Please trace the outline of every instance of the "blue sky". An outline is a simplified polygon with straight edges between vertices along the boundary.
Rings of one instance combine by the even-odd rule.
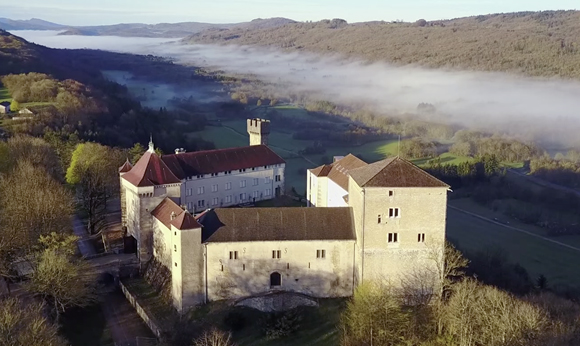
[[[526,11],[569,9],[580,9],[580,1],[575,0],[449,0],[284,0],[135,0],[23,0],[0,6],[0,17],[7,17],[13,19],[28,19],[34,17],[69,25],[92,25],[137,22],[148,23],[191,21],[218,23],[226,23],[248,21],[255,18],[286,17],[301,21],[311,20],[315,21],[327,18],[343,18],[350,22],[377,20],[395,20],[414,21],[421,18],[429,20],[453,18],[487,13]]]

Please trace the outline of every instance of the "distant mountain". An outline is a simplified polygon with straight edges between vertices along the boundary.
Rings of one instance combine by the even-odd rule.
[[[207,31],[219,31],[231,29],[242,30],[250,30],[269,29],[296,22],[290,19],[284,18],[255,19],[250,22],[237,23],[233,24],[216,24],[196,22],[169,23],[151,24],[134,23],[98,26],[67,26],[44,21],[39,19],[21,20],[13,20],[5,18],[0,18],[0,29],[9,30],[65,30],[60,35],[106,36],[141,37],[182,38],[195,34]]]
[[[0,29],[7,30],[57,30],[61,29],[66,28],[66,26],[46,21],[40,19],[34,18],[27,20],[14,20],[6,18],[0,18]]]
[[[373,62],[383,61],[398,65],[418,65],[434,68],[445,68],[487,71],[501,71],[533,76],[573,78],[580,79],[580,11],[542,11],[492,14],[437,21],[419,20],[413,23],[399,22],[382,22],[348,23],[342,19],[324,20],[317,22],[276,22],[274,27],[259,28],[259,24],[253,27],[234,26],[225,30],[207,30],[189,36],[182,42],[194,44],[223,44],[263,46],[292,51],[309,51],[323,54],[340,55]]]

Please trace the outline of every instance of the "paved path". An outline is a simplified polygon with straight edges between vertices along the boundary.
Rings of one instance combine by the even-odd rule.
[[[115,343],[115,346],[137,346],[137,337],[144,338],[154,338],[154,336],[138,315],[134,309],[119,290],[114,291],[105,297],[105,302],[101,303],[104,315],[107,321],[108,328]]]
[[[552,239],[544,236],[515,227],[511,226],[505,224],[494,220],[471,212],[449,205],[448,204],[448,208],[458,212],[463,213],[482,220],[507,228],[511,230],[526,234],[533,237],[541,239],[545,241],[549,242],[580,252],[580,248],[575,247]]]

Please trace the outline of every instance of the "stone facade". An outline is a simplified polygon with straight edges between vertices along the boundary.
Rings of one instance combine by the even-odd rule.
[[[405,160],[395,158],[368,164],[351,155],[338,159],[334,163],[307,171],[308,204],[319,208],[211,208],[195,217],[191,214],[199,209],[189,207],[190,197],[203,187],[201,195],[214,193],[222,198],[222,188],[228,181],[241,188],[240,181],[247,180],[245,186],[257,190],[274,187],[277,174],[283,177],[284,166],[271,166],[239,173],[181,180],[170,174],[168,166],[150,153],[147,163],[138,163],[127,172],[121,173],[121,194],[123,198],[123,216],[126,221],[127,233],[136,239],[139,258],[143,264],[154,256],[171,271],[174,308],[181,312],[196,305],[219,299],[234,299],[276,292],[291,292],[316,297],[343,297],[352,295],[357,284],[365,280],[383,281],[402,288],[438,289],[437,275],[442,261],[445,237],[446,205],[448,186]],[[257,128],[269,132],[269,125],[252,120],[248,122],[249,133]],[[137,176],[135,172],[146,172],[159,171],[159,176]]]

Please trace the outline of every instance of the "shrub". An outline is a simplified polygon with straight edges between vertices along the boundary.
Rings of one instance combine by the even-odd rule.
[[[294,333],[299,329],[302,318],[298,309],[288,311],[284,312],[277,312],[268,314],[264,322],[263,331],[267,338],[271,340],[286,337]]]
[[[244,328],[246,324],[246,322],[245,318],[241,312],[237,311],[230,311],[225,317],[224,319],[224,323],[228,329],[235,332],[240,330]]]

